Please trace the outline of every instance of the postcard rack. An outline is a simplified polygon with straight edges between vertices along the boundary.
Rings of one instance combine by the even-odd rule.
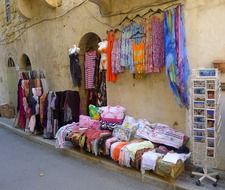
[[[217,151],[218,143],[220,140],[219,132],[222,120],[221,119],[219,104],[220,98],[220,83],[218,75],[218,70],[213,68],[214,69],[201,69],[193,70],[192,74],[191,95],[190,115],[191,120],[190,125],[192,133],[192,156],[193,164],[202,168],[204,172],[192,172],[192,176],[200,176],[200,178],[196,181],[196,185],[200,186],[202,181],[206,178],[212,181],[214,186],[217,186],[217,182],[219,178],[219,174],[216,172],[208,172],[217,167]]]

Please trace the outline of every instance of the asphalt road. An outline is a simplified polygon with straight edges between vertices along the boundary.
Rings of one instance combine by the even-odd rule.
[[[0,190],[157,190],[158,188],[153,187],[135,178],[130,177],[105,169],[98,165],[93,164],[87,161],[77,159],[70,157],[51,149],[35,143],[21,137],[7,130],[0,127]]]

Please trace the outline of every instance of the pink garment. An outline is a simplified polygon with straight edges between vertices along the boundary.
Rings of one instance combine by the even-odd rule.
[[[100,125],[100,121],[96,120],[92,120],[89,116],[81,115],[79,117],[79,124],[80,128],[87,128],[100,129],[101,123]]]
[[[22,85],[22,80],[20,80],[18,87],[18,95],[19,111],[19,124],[21,128],[25,129],[26,121],[26,117],[24,108],[23,103],[24,91],[21,85]]]
[[[175,131],[175,130],[171,128],[167,125],[159,123],[154,123],[154,124],[139,126],[139,127],[136,132],[136,136],[137,136],[141,138],[146,139],[154,143],[162,144],[165,145],[173,147],[178,149],[179,148],[183,145],[184,135],[183,133]]]
[[[143,23],[144,29],[144,33],[146,34],[145,41],[145,73],[149,73],[153,72],[153,69],[154,65],[153,67],[152,54],[152,20],[150,19],[144,19]]]
[[[98,138],[99,138],[102,133],[107,133],[111,134],[111,132],[107,130],[103,130],[95,129],[89,128],[91,129],[87,129],[84,133],[85,134],[87,138],[86,142],[87,148],[89,151],[90,153],[92,145],[91,142]]]
[[[120,63],[121,55],[120,57],[121,53],[121,40],[119,39],[120,40],[115,40],[113,45],[112,54],[112,73],[116,74],[120,73],[124,71],[124,69],[121,65]]]
[[[119,141],[116,137],[112,137],[112,138],[107,139],[105,143],[105,149],[106,155],[109,155],[110,153],[110,148],[112,143]]]
[[[86,89],[91,89],[95,88],[94,83],[94,78],[95,68],[96,60],[97,56],[96,51],[92,51],[90,52],[86,52],[85,55],[85,85]]]
[[[152,19],[152,52],[153,58],[152,56],[153,61],[154,69],[153,67],[153,72],[161,72],[162,68],[165,64],[164,57],[164,26],[163,17],[159,17],[163,15],[158,15],[160,16],[154,16]]]
[[[36,119],[35,115],[32,115],[29,122],[28,126],[31,132],[34,132],[35,127],[36,123]]]
[[[107,122],[113,123],[117,123],[121,124],[123,122],[125,115],[126,109],[121,106],[108,106],[104,107],[100,107],[99,109],[101,114],[101,117],[102,121]]]

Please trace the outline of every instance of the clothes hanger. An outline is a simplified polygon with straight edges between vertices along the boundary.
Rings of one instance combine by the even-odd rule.
[[[152,12],[154,12],[154,10],[150,8],[146,13],[142,15],[142,18],[148,14]]]
[[[119,29],[118,28],[114,29],[115,34],[117,32],[121,32],[121,33],[123,32]]]
[[[156,14],[164,12],[165,11],[160,10],[162,9],[157,9],[157,11],[156,11],[152,14],[148,17],[150,17]]]
[[[138,31],[129,38],[131,39],[139,38],[146,37],[146,34],[139,31]],[[137,35],[142,35],[140,36],[135,36]]]
[[[165,8],[164,11],[165,11],[173,7],[174,9],[176,5],[176,7],[183,4],[180,3],[178,4],[173,4]]]
[[[143,17],[139,15],[141,14],[138,14],[133,18],[132,17],[131,21],[135,21],[136,18],[143,18]]]
[[[130,21],[132,20],[127,16],[118,24],[120,25],[125,21],[127,20]]]

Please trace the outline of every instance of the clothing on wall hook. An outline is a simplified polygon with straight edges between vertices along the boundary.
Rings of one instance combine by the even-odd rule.
[[[129,21],[133,21],[127,16],[118,24],[120,25],[127,20]]]
[[[78,47],[74,44],[72,48],[69,48],[68,52],[69,50],[69,55],[72,54],[76,53],[74,52],[79,53],[80,52],[80,48]]]

